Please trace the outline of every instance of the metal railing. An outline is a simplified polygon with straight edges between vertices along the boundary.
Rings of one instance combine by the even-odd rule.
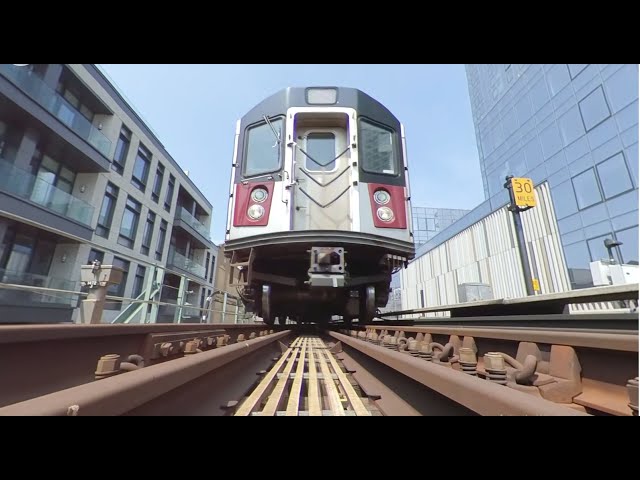
[[[198,321],[186,322],[172,322],[175,323],[212,323],[211,318],[213,314],[217,313],[222,315],[222,323],[250,323],[254,316],[253,314],[238,310],[234,312],[224,308],[202,308],[187,304],[182,304],[152,300],[146,300],[139,298],[132,298],[108,295],[107,294],[105,303],[126,303],[134,305],[148,305],[165,306],[175,308],[187,309],[189,314],[199,313],[191,317],[183,315],[182,319],[189,318],[195,319]],[[6,282],[1,278],[8,278],[0,276],[0,306],[3,295],[13,298],[22,293],[43,297],[50,297],[56,299],[86,297],[88,292],[73,290],[68,290],[63,288],[43,287]],[[145,323],[156,323],[156,319],[148,318]],[[69,303],[74,307],[78,304],[77,299]],[[139,323],[137,322],[117,322],[120,323]],[[203,322],[203,317],[210,319]]]
[[[188,224],[204,237],[210,240],[210,234],[209,229],[196,218],[192,215],[183,207],[179,207],[176,212],[176,217]]]
[[[0,269],[0,304],[22,305],[27,306],[35,304],[51,304],[70,307],[76,307],[78,303],[78,297],[83,293],[75,290],[78,286],[78,282],[48,276],[22,272],[18,272],[5,269]],[[26,288],[16,291],[8,290],[2,288],[2,284],[8,284],[22,286]]]
[[[169,250],[167,263],[188,272],[192,273],[198,277],[205,278],[206,270],[204,266],[195,261],[190,259],[179,253],[172,247]]]
[[[70,129],[93,146],[106,157],[109,158],[112,144],[108,138],[66,100],[47,84],[37,75],[26,68],[14,66],[10,64],[0,64],[0,73],[49,112],[55,116]]]
[[[0,190],[30,201],[87,226],[91,226],[94,210],[92,205],[77,198],[27,171],[20,168],[0,157]]]

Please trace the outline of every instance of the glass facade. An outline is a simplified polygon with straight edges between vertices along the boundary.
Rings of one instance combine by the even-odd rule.
[[[418,206],[413,206],[412,210],[414,242],[417,247],[425,243],[437,234],[458,220],[469,212],[470,210],[437,208],[433,208]]]
[[[492,206],[502,203],[496,200],[505,196],[503,185],[506,175],[531,177],[536,185],[547,180],[550,186],[567,265],[573,288],[592,287],[588,264],[603,257],[603,240],[611,237],[625,243],[614,252],[618,260],[637,262],[638,232],[638,64],[468,64],[466,68],[485,196]]]

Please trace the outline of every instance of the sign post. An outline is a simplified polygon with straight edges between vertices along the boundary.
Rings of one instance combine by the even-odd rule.
[[[512,212],[515,226],[518,249],[525,280],[526,291],[528,296],[535,295],[535,291],[539,289],[539,282],[533,278],[530,267],[522,223],[520,213],[536,206],[536,199],[532,180],[527,178],[518,178],[510,175],[505,178],[504,188],[508,189],[510,197],[510,203],[507,209]],[[538,284],[534,288],[534,283]]]

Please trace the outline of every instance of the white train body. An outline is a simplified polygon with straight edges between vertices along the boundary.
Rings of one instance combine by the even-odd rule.
[[[366,323],[373,318],[376,308],[387,304],[391,274],[414,256],[406,147],[403,126],[384,106],[359,90],[333,87],[288,88],[268,98],[255,107],[237,122],[224,254],[231,258],[233,282],[239,287],[247,305],[268,323],[288,317],[300,321],[323,322],[334,314]]]

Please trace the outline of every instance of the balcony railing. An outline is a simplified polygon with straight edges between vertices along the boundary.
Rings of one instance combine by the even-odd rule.
[[[82,138],[87,141],[106,157],[110,159],[111,141],[76,109],[38,76],[25,67],[17,67],[10,64],[0,64],[0,73],[12,82],[19,88]]]
[[[95,207],[62,190],[25,170],[19,168],[0,157],[0,191],[4,191],[30,201],[85,225],[90,227]]]
[[[175,266],[185,271],[187,271],[202,278],[206,277],[205,276],[205,267],[177,252],[174,248],[170,248],[168,258],[168,264]]]
[[[204,237],[210,240],[210,234],[209,229],[192,215],[183,207],[179,207],[177,210],[177,217],[189,225],[197,231]]]
[[[0,289],[0,304],[24,305],[37,304],[51,304],[62,305],[70,307],[76,307],[78,302],[79,295],[61,292],[52,292],[50,293],[21,291],[8,289]],[[40,287],[59,290],[78,291],[79,287],[78,282],[53,277],[22,272],[18,272],[4,269],[0,269],[0,282],[4,283]]]

